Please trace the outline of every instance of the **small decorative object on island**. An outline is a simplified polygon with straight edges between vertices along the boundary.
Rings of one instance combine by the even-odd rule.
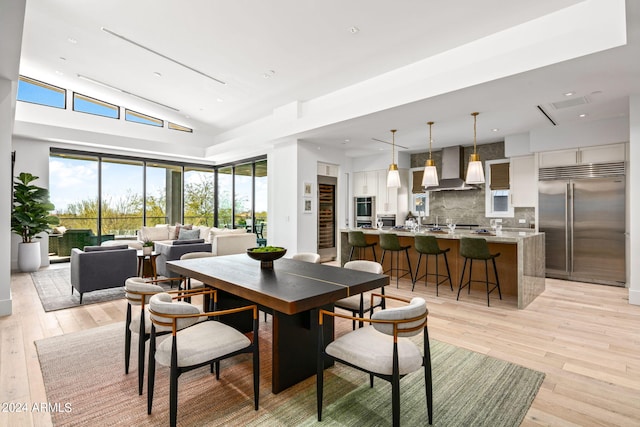
[[[266,269],[273,269],[273,261],[278,259],[282,257],[286,254],[286,249],[280,247],[268,246],[263,247],[256,247],[247,249],[247,255],[251,258],[260,261],[261,268]]]
[[[150,240],[146,239],[145,239],[142,244],[142,249],[143,255],[151,255],[151,254],[153,251],[154,242]]]
[[[18,268],[24,272],[37,271],[41,264],[40,241],[34,239],[42,238],[38,234],[51,231],[50,226],[59,224],[59,218],[48,213],[54,209],[54,205],[49,200],[49,193],[47,189],[31,184],[39,177],[24,172],[19,174],[14,181],[13,204],[11,219],[11,230],[22,238],[18,251]]]

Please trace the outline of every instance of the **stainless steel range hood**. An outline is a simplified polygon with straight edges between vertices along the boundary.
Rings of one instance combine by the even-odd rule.
[[[472,190],[476,190],[479,188],[465,183],[463,167],[464,167],[464,149],[460,146],[454,146],[450,147],[442,148],[442,171],[438,186],[431,186],[426,188],[425,191],[451,191]]]

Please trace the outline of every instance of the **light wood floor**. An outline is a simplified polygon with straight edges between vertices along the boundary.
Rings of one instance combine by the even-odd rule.
[[[547,279],[545,293],[524,310],[516,310],[514,300],[500,301],[492,294],[491,307],[487,307],[482,287],[473,288],[471,296],[463,293],[460,301],[455,301],[455,294],[442,284],[437,298],[432,284],[425,288],[423,281],[417,284],[412,294],[410,281],[401,280],[398,290],[393,279],[387,293],[404,296],[421,295],[427,299],[430,312],[429,332],[432,338],[545,372],[546,378],[522,426],[640,426],[640,307],[627,304],[628,289]],[[123,321],[127,304],[122,300],[53,312],[44,313],[29,274],[12,274],[13,315],[0,319],[0,401],[3,405],[0,414],[0,426],[51,426],[50,414],[32,411],[32,404],[47,403],[34,340]],[[27,412],[6,413],[8,402],[28,406]],[[450,402],[461,406],[465,402]]]

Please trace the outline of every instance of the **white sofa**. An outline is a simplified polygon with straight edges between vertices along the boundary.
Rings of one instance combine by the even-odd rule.
[[[255,233],[247,233],[245,229],[221,229],[214,227],[195,226],[192,230],[199,230],[199,235],[190,237],[204,239],[205,243],[211,243],[212,247],[212,253],[217,256],[244,253],[248,248],[257,247],[257,237]],[[137,239],[108,241],[103,243],[103,246],[127,244],[131,248],[142,249],[142,241],[147,240],[163,243],[170,243],[178,238],[177,226],[164,224],[153,227],[143,227],[137,234]]]

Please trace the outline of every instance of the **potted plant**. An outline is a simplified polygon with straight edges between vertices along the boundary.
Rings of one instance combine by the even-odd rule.
[[[143,255],[151,255],[151,254],[153,250],[154,242],[151,240],[145,238],[142,243],[142,247]]]
[[[14,182],[13,206],[11,217],[11,230],[22,238],[18,251],[18,266],[20,270],[25,272],[36,271],[41,264],[40,245],[40,233],[44,232],[48,233],[51,231],[50,226],[59,224],[58,218],[49,214],[55,207],[49,200],[49,191],[31,183],[39,178],[31,174],[22,172],[18,175]]]

